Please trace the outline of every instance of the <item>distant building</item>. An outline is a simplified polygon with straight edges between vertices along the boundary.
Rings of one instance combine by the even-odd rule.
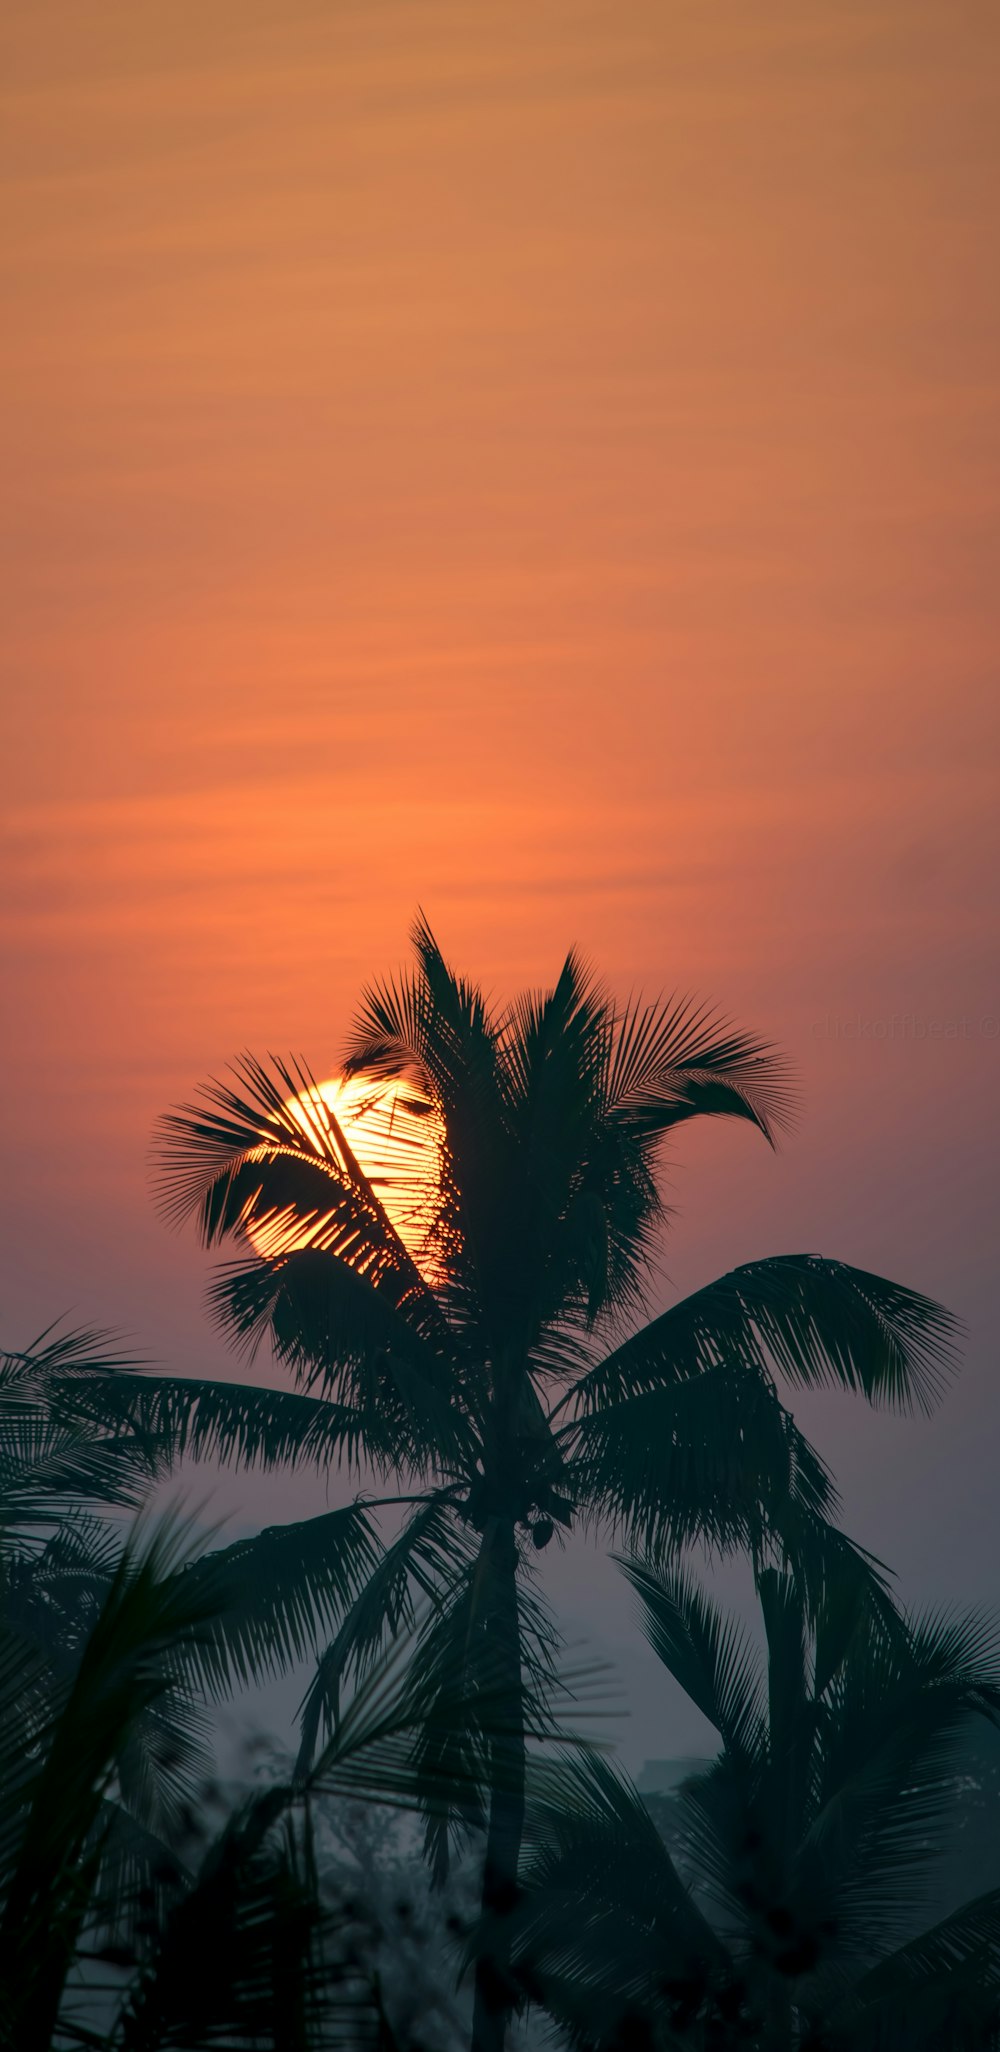
[[[636,1785],[639,1792],[644,1795],[672,1795],[683,1780],[706,1769],[712,1764],[710,1758],[702,1756],[687,1756],[670,1759],[657,1759],[646,1761],[639,1774]]]

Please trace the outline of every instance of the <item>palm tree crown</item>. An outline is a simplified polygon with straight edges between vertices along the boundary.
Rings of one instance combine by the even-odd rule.
[[[458,1646],[471,1675],[508,1677],[509,1739],[486,1742],[470,1717],[465,1770],[478,1749],[488,1803],[487,1900],[499,1921],[515,1889],[523,1803],[523,1718],[551,1682],[554,1634],[523,1570],[559,1526],[595,1519],[656,1556],[694,1538],[796,1557],[819,1588],[834,1562],[865,1565],[829,1523],[837,1505],[829,1474],[780,1399],[777,1384],[840,1383],[877,1403],[931,1405],[949,1365],[952,1321],[930,1300],[854,1268],[807,1254],[753,1262],[640,1324],[665,1213],[656,1177],[660,1146],[677,1125],[701,1115],[746,1119],[772,1143],[793,1109],[786,1063],[768,1046],[685,1002],[616,1007],[571,954],[551,991],[495,1009],[477,986],[451,972],[424,921],[417,923],[413,973],[367,991],[347,1054],[348,1074],[407,1079],[413,1119],[434,1118],[439,1139],[415,1252],[305,1069],[244,1058],[232,1078],[162,1121],[157,1154],[164,1208],[174,1221],[196,1216],[205,1243],[238,1249],[211,1285],[214,1314],[239,1345],[252,1350],[265,1336],[294,1382],[283,1390],[181,1379],[117,1378],[118,1410],[182,1450],[253,1464],[342,1462],[407,1491],[408,1518],[391,1544],[379,1540],[366,1502],[257,1541],[255,1656],[280,1661],[310,1625],[337,1618],[304,1708],[303,1757],[335,1718],[344,1673],[365,1664],[423,1594],[432,1606],[418,1660],[451,1666]],[[500,2045],[511,1998],[500,1941],[476,1991],[478,2052]],[[424,1741],[429,1767],[437,1742],[431,1719]],[[486,1815],[466,1800],[463,1821]]]
[[[724,2052],[896,2052],[943,2052],[995,2046],[1000,2018],[1000,1886],[929,1927],[967,1733],[976,1717],[1000,1724],[1000,1637],[994,1624],[974,1616],[874,1619],[858,1588],[826,1591],[812,1615],[794,1575],[771,1567],[757,1578],[766,1660],[741,1625],[720,1613],[685,1571],[654,1569],[632,1558],[621,1563],[641,1601],[644,1629],[656,1654],[719,1736],[719,1756],[682,1783],[664,1841],[636,1791],[599,1759],[544,1770],[515,1948],[515,1969],[580,2046],[621,2045],[629,2035],[663,2047],[714,2047]]]

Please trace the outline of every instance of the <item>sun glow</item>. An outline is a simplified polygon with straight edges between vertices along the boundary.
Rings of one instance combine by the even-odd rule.
[[[331,1078],[287,1100],[285,1105],[312,1151],[322,1159],[338,1161],[343,1159],[338,1134],[342,1136],[410,1255],[433,1281],[428,1239],[434,1216],[444,1140],[444,1123],[439,1113],[421,1089],[401,1078],[381,1080],[363,1076]],[[304,1247],[327,1245],[334,1211],[303,1212],[290,1205],[248,1218],[246,1231],[256,1251],[270,1258]]]

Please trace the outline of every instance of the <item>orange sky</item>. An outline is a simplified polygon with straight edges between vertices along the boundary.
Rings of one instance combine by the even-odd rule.
[[[803,1069],[809,1116],[777,1163],[740,1133],[687,1141],[670,1273],[684,1289],[752,1253],[820,1247],[937,1291],[975,1324],[968,1371],[938,1427],[867,1426],[844,1405],[809,1412],[843,1479],[855,1527],[929,1590],[937,1572],[926,1488],[951,1528],[949,1576],[989,1515],[996,1430],[995,1177],[1000,1046],[980,1023],[997,1017],[996,802],[1000,16],[988,0],[775,0],[722,4],[260,0],[36,0],[6,14],[2,36],[4,525],[5,1338],[19,1343],[59,1310],[125,1324],[174,1366],[220,1363],[201,1315],[202,1257],[162,1233],[147,1202],[145,1151],[154,1114],[241,1047],[292,1049],[329,1073],[361,978],[398,960],[418,900],[451,950],[500,990],[548,974],[575,939],[625,988],[676,983],[708,991],[788,1044]],[[858,1016],[923,1022],[858,1040],[825,1026]]]

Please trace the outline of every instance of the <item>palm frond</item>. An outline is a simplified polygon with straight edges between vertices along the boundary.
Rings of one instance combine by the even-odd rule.
[[[352,1671],[362,1677],[389,1637],[415,1626],[414,1590],[428,1604],[437,1604],[441,1589],[467,1565],[468,1543],[457,1525],[448,1496],[438,1492],[415,1507],[395,1540],[387,1547],[345,1615],[337,1634],[322,1656],[302,1706],[300,1748],[297,1771],[303,1774],[312,1763],[321,1728],[329,1735],[337,1728],[343,1681]]]
[[[164,1842],[175,1842],[183,1821],[199,1791],[210,1779],[212,1762],[210,1719],[188,1691],[166,1686],[161,1695],[133,1717],[116,1753],[113,1788],[115,1807],[150,1836],[158,1837]]]
[[[378,1460],[378,1442],[371,1419],[350,1405],[268,1385],[146,1374],[118,1378],[104,1399],[108,1415],[117,1427],[145,1432],[170,1449],[171,1466],[185,1458],[215,1461],[235,1468],[270,1470],[288,1465],[313,1466],[322,1473],[343,1459],[352,1468],[364,1457]]]
[[[195,1877],[167,1908],[145,1971],[138,1976],[117,2019],[113,2042],[124,2052],[145,2052],[154,2045],[236,2048],[265,2045],[306,2052],[379,2042],[380,2015],[376,1989],[355,1960],[342,1919],[320,1897],[309,1810],[292,1811],[291,1792],[280,1788],[254,1797],[232,1817],[208,1848]]]
[[[931,1411],[954,1367],[959,1324],[942,1306],[921,1294],[842,1263],[812,1255],[773,1257],[741,1266],[670,1308],[581,1377],[570,1396],[584,1410],[613,1398],[693,1376],[726,1361],[766,1375],[775,1370],[793,1384],[808,1387],[836,1386],[861,1393],[872,1403]]]
[[[0,1532],[25,1536],[33,1527],[47,1534],[54,1520],[71,1514],[80,1504],[97,1503],[105,1507],[134,1507],[141,1501],[152,1479],[146,1450],[69,1423],[65,1417],[56,1420],[45,1407],[31,1415],[24,1410],[16,1421],[7,1416],[0,1460]]]
[[[346,1073],[413,1074],[444,1122],[445,1140],[441,1156],[438,1216],[428,1252],[444,1281],[440,1293],[457,1323],[490,1326],[498,1317],[490,1275],[497,1267],[498,1229],[509,1210],[513,1156],[501,1021],[494,1016],[480,988],[450,970],[425,920],[420,917],[412,934],[418,964],[413,975],[366,990],[345,1063]]]
[[[993,1615],[975,1611],[965,1612],[947,1608],[920,1613],[910,1620],[909,1651],[914,1672],[923,1686],[931,1687],[959,1685],[971,1706],[994,1721],[998,1711],[997,1688],[1000,1681],[1000,1625]]]
[[[121,1536],[114,1522],[77,1509],[60,1519],[54,1530],[10,1546],[4,1562],[3,1614],[6,1624],[30,1638],[54,1670],[70,1673],[83,1641],[100,1608],[121,1553]]]
[[[657,1556],[699,1539],[722,1550],[737,1547],[759,1554],[790,1530],[804,1543],[812,1530],[825,1533],[837,1499],[826,1469],[766,1380],[725,1364],[596,1408],[562,1429],[560,1435],[575,1499],[635,1547]]]
[[[411,1330],[389,1294],[315,1249],[305,1249],[275,1261],[230,1266],[217,1277],[210,1296],[221,1326],[240,1341],[251,1358],[266,1335],[276,1356],[306,1389],[318,1388],[343,1410],[351,1410],[371,1459],[383,1468],[420,1466],[430,1461],[454,1469],[473,1458],[473,1438],[465,1410],[466,1382],[457,1369],[455,1353],[435,1350],[418,1329]]]
[[[489,1077],[495,1072],[496,1022],[482,991],[470,980],[456,976],[448,966],[424,915],[419,913],[410,934],[418,968],[413,976],[374,984],[364,991],[347,1059],[348,1072],[398,1073],[399,1068],[413,1067],[434,1098],[449,1109],[454,1090],[466,1088],[471,1069]]]
[[[321,1210],[332,1206],[360,1172],[339,1123],[320,1097],[316,1081],[304,1065],[270,1057],[270,1067],[247,1052],[231,1066],[234,1084],[213,1078],[200,1089],[201,1103],[181,1106],[163,1116],[155,1129],[152,1156],[159,1206],[168,1223],[180,1224],[196,1214],[206,1245],[247,1226],[255,1212],[248,1200],[254,1167],[263,1175],[273,1161],[278,1191],[293,1191],[296,1168],[301,1169],[306,1201],[299,1208],[308,1215],[315,1197]]]
[[[792,1123],[797,1103],[791,1068],[786,1058],[770,1044],[740,1030],[711,1007],[681,996],[656,1003],[630,1002],[619,1020],[610,1051],[607,1091],[610,1112],[635,1134],[654,1139],[694,1115],[729,1116],[750,1120],[773,1146],[779,1131]]]
[[[6,1629],[34,1650],[41,1662],[31,1703],[25,1688],[20,1705],[22,1738],[33,1720],[37,1737],[50,1725],[72,1684],[85,1647],[102,1614],[121,1564],[123,1544],[119,1528],[86,1514],[61,1520],[44,1544],[10,1552],[6,1564],[3,1611]],[[167,1859],[166,1839],[175,1834],[191,1800],[210,1774],[206,1719],[187,1691],[173,1686],[130,1716],[116,1753],[113,1779],[96,1832],[103,1846],[95,1886],[110,1906],[135,1879],[143,1859],[156,1865]]]
[[[189,1595],[201,1588],[216,1606],[212,1622],[185,1651],[183,1668],[203,1688],[216,1696],[285,1670],[312,1655],[352,1607],[376,1570],[382,1548],[367,1505],[356,1503],[319,1516],[267,1529],[207,1554],[183,1572]]]
[[[829,2019],[838,2044],[857,2048],[857,2052],[886,2052],[900,2044],[919,2052],[985,2052],[995,2044],[1000,2018],[1000,1888],[978,1896],[881,1960],[856,1982],[834,2009]]]
[[[778,1766],[783,1776],[793,1768],[795,1753],[811,1750],[814,1717],[807,1676],[807,1637],[808,1613],[805,1592],[794,1572],[770,1566],[757,1574],[757,1591],[767,1646],[768,1736],[772,1768]],[[789,1794],[789,1805],[796,1808]]]
[[[817,1728],[815,1807],[804,1850],[807,1858],[816,1852],[841,1886],[841,1921],[869,1944],[876,1931],[896,1943],[930,1902],[934,1867],[949,1827],[966,1734],[976,1716],[1000,1724],[1000,1637],[996,1626],[982,1617],[918,1619],[905,1638],[875,1633],[856,1635],[847,1658],[826,1690],[826,1713]]]
[[[51,1672],[41,1651],[31,1638],[4,1621],[0,1626],[0,1902],[6,1900],[16,1868],[22,1829],[27,1787],[36,1768],[38,1738],[52,1712]]]
[[[748,1633],[717,1610],[687,1571],[678,1567],[665,1571],[630,1557],[618,1557],[618,1564],[642,1603],[644,1633],[654,1651],[692,1702],[718,1732],[729,1753],[746,1760],[759,1742],[763,1708],[759,1662]]]
[[[131,1370],[141,1365],[140,1360],[123,1347],[118,1336],[108,1328],[70,1327],[57,1319],[41,1332],[25,1349],[0,1349],[0,1381],[5,1389],[12,1390],[21,1379],[30,1385],[50,1386],[77,1377],[85,1384],[97,1378]]]
[[[663,1213],[647,1150],[609,1115],[606,1090],[609,1054],[614,1032],[614,1005],[576,955],[570,954],[552,991],[529,995],[511,1007],[501,1044],[518,1186],[518,1201],[508,1204],[515,1235],[502,1246],[507,1267],[515,1273],[523,1295],[542,1317],[584,1318],[588,1325],[638,1304],[655,1228]]]
[[[607,1045],[613,1018],[612,1002],[577,953],[571,950],[552,989],[526,994],[512,1004],[503,1024],[501,1043],[505,1091],[519,1144],[526,1151],[534,1177],[556,1179],[549,1198],[558,1208],[564,1201],[567,1178],[586,1160],[605,1109],[603,1092]]]
[[[97,1503],[106,1507],[136,1507],[165,1464],[165,1449],[161,1441],[132,1425],[124,1430],[114,1415],[114,1398],[121,1378],[136,1364],[109,1345],[108,1334],[50,1328],[30,1350],[0,1353],[0,1541],[35,1530],[41,1544],[56,1520],[72,1516],[82,1506]]]
[[[518,1607],[528,1654],[524,1692],[512,1708],[509,1680],[478,1627],[484,1593],[476,1587],[474,1561],[418,1620],[415,1629],[403,1629],[361,1676],[313,1766],[294,1784],[302,1794],[333,1794],[413,1811],[446,1833],[450,1826],[484,1821],[484,1796],[492,1785],[488,1757],[493,1752],[493,1785],[506,1786],[503,1759],[512,1738],[538,1748],[581,1748],[587,1698],[603,1687],[603,1676],[592,1667],[561,1673],[555,1658],[557,1645],[547,1608],[526,1591]],[[555,1677],[556,1702],[573,1707],[577,1726],[564,1725],[538,1684],[550,1671]]]
[[[6,1848],[5,1887],[0,1916],[0,2005],[18,2043],[48,2044],[100,1868],[102,1845],[95,1828],[134,1722],[171,1692],[170,1658],[181,1642],[193,1642],[215,1616],[215,1603],[176,1572],[190,1553],[190,1539],[178,1522],[163,1521],[148,1537],[135,1539],[123,1553],[61,1706],[46,1729],[35,1730],[29,1773],[14,1777],[13,1796],[7,1791],[1,1838]]]
[[[445,1341],[448,1328],[441,1309],[370,1178],[362,1170],[337,1115],[304,1065],[270,1057],[270,1067],[247,1054],[233,1068],[235,1085],[214,1080],[202,1088],[203,1103],[180,1107],[161,1119],[154,1144],[154,1165],[162,1210],[169,1223],[179,1224],[196,1214],[206,1246],[231,1236],[251,1237],[257,1251],[273,1259],[303,1246],[322,1252],[385,1292],[402,1319],[419,1332],[431,1331]]]
[[[450,1835],[485,1821],[490,1799],[521,1802],[518,1781],[524,1770],[524,1748],[528,1736],[553,1738],[557,1729],[555,1706],[560,1694],[558,1666],[559,1639],[551,1614],[527,1577],[518,1581],[507,1556],[510,1541],[497,1521],[490,1520],[475,1551],[468,1549],[459,1572],[452,1574],[418,1635],[412,1662],[413,1690],[423,1705],[423,1719],[414,1748],[415,1790],[427,1819],[427,1851],[438,1876],[446,1870]],[[454,1801],[446,1796],[450,1785],[456,1792]]]
[[[733,1978],[725,1948],[694,1902],[644,1804],[627,1778],[599,1757],[573,1754],[544,1761],[531,1777],[528,1819],[529,1856],[524,1867],[521,1901],[514,1913],[513,1961],[517,1979],[565,2031],[591,2045],[619,2043],[634,2015],[656,2014],[664,2028],[679,2022],[683,2007],[700,2007]]]

